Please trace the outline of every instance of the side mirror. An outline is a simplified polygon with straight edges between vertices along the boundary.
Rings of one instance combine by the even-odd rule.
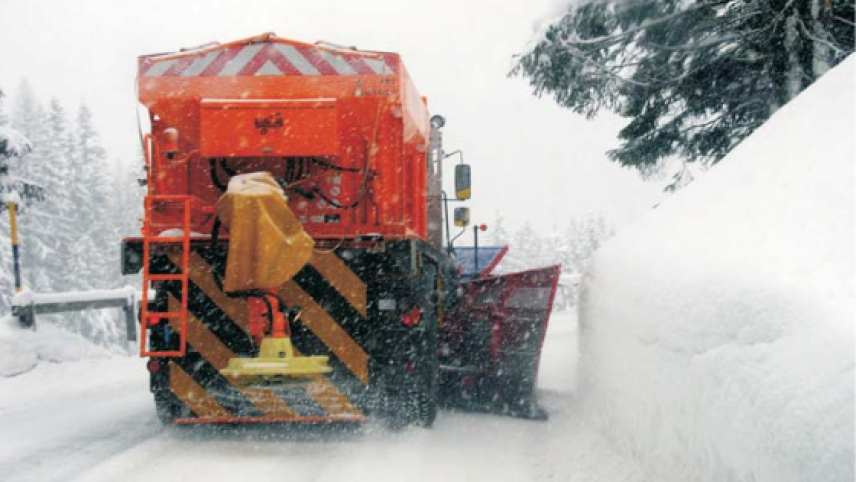
[[[470,212],[469,208],[465,207],[459,207],[454,209],[454,225],[457,227],[467,227],[470,222]]]
[[[459,164],[455,166],[455,184],[456,198],[459,200],[467,200],[471,198],[471,172],[470,165],[466,164]]]

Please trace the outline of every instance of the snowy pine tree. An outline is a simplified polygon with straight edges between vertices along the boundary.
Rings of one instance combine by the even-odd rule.
[[[10,220],[7,209],[7,202],[15,198],[7,198],[5,191],[0,198],[0,202],[0,238],[0,314],[10,313],[11,297],[14,292],[14,283],[12,251],[10,237]],[[25,136],[16,130],[6,126],[4,117],[4,125],[0,125],[0,180],[8,182],[17,177],[17,171],[23,163],[26,156],[32,149],[32,144]]]
[[[512,240],[512,244],[515,254],[515,258],[523,261],[531,266],[532,261],[537,263],[542,255],[544,241],[530,222],[527,221],[520,229],[515,232]]]
[[[70,218],[77,229],[77,240],[69,246],[70,277],[67,281],[72,289],[110,288],[120,283],[118,231],[115,218],[112,170],[94,125],[91,112],[85,104],[81,104],[76,117],[71,147],[71,166],[68,185],[69,193],[66,201],[71,208]],[[119,328],[118,314],[102,310],[85,313],[85,320],[79,321],[79,328],[84,336],[100,344],[108,346],[119,343],[124,335]]]
[[[39,162],[44,151],[38,147],[43,145],[45,135],[42,126],[45,115],[44,109],[38,101],[29,84],[26,80],[22,80],[20,84],[16,95],[11,118],[11,126],[30,140],[34,146],[33,152],[28,153],[16,170],[16,176],[29,180],[30,172],[34,162]]]
[[[145,177],[143,156],[142,152],[138,151],[131,166],[123,165],[119,162],[114,163],[119,166],[115,179],[114,191],[116,195],[114,206],[114,217],[117,221],[116,229],[119,237],[137,236],[141,234],[145,188],[138,182]]]
[[[135,181],[127,180],[118,185],[105,151],[101,146],[89,109],[82,105],[71,128],[61,103],[54,98],[45,110],[25,81],[15,99],[12,124],[32,137],[34,148],[21,159],[18,175],[42,187],[47,195],[45,201],[25,209],[20,218],[22,268],[25,286],[39,292],[61,292],[111,288],[125,284],[118,265],[119,233],[128,229],[121,224],[128,223],[128,214],[139,211],[141,203]],[[52,316],[40,316],[40,322],[56,323],[104,346],[124,348],[124,327],[116,310],[99,310],[83,313],[69,313]],[[11,286],[0,286],[3,291],[1,300],[8,306],[8,295],[12,293]],[[5,243],[0,252],[7,261],[8,241],[2,238]],[[4,284],[11,279],[4,264],[2,270]],[[8,221],[3,221],[0,229],[8,227]]]
[[[501,213],[497,212],[495,219],[488,232],[488,238],[491,245],[498,246],[505,246],[509,244],[511,237],[505,226],[505,220]]]
[[[67,121],[63,107],[57,99],[52,99],[43,122],[45,135],[35,151],[40,152],[40,161],[31,168],[31,180],[42,186],[47,194],[45,201],[34,207],[26,217],[25,232],[31,258],[29,265],[33,275],[31,288],[37,291],[63,291],[69,288],[65,281],[68,275],[69,257],[69,246],[73,245],[77,238],[77,229],[73,222],[73,209],[68,202],[71,168],[70,149]]]
[[[591,0],[573,3],[565,15],[542,33],[531,50],[519,58],[512,74],[528,78],[536,95],[551,94],[559,104],[590,117],[602,110],[613,111],[631,120],[619,134],[623,143],[609,154],[614,161],[646,173],[657,172],[664,159],[675,157],[705,165],[712,165],[769,118],[771,114],[854,50],[854,2],[850,0],[647,0],[631,2],[620,0]]]

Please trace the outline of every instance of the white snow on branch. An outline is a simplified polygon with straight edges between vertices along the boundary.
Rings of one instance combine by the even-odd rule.
[[[0,127],[0,158],[5,158],[20,157],[31,151],[33,147],[32,143],[21,133],[13,129],[6,127]]]

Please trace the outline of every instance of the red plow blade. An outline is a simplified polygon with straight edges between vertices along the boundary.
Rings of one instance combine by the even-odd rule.
[[[527,418],[544,419],[547,415],[538,407],[535,393],[541,352],[560,272],[560,265],[506,275],[476,279],[463,284],[464,294],[460,304],[447,315],[441,328],[440,360],[441,364],[441,401],[447,407],[488,412]]]

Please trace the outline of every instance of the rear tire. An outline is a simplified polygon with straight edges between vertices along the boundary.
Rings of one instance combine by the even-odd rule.
[[[437,305],[436,284],[437,271],[435,266],[427,265],[424,269],[423,279],[422,322],[423,337],[420,353],[420,370],[421,374],[419,387],[415,394],[416,412],[416,424],[425,428],[431,428],[436,419],[438,408],[439,384],[439,363],[438,356],[439,336],[436,303]]]
[[[172,401],[171,397],[155,393],[154,398],[156,413],[159,420],[163,425],[171,425],[173,419],[178,418],[179,407]]]
[[[439,361],[437,355],[439,343],[439,336],[435,305],[437,301],[435,293],[436,267],[427,264],[424,269],[420,287],[421,296],[417,298],[417,305],[422,309],[420,326],[413,328],[413,342],[402,362],[406,363],[407,359],[415,361],[417,368],[417,373],[409,375],[398,393],[388,395],[386,424],[396,430],[412,425],[428,428],[432,426],[437,417],[439,394]]]

